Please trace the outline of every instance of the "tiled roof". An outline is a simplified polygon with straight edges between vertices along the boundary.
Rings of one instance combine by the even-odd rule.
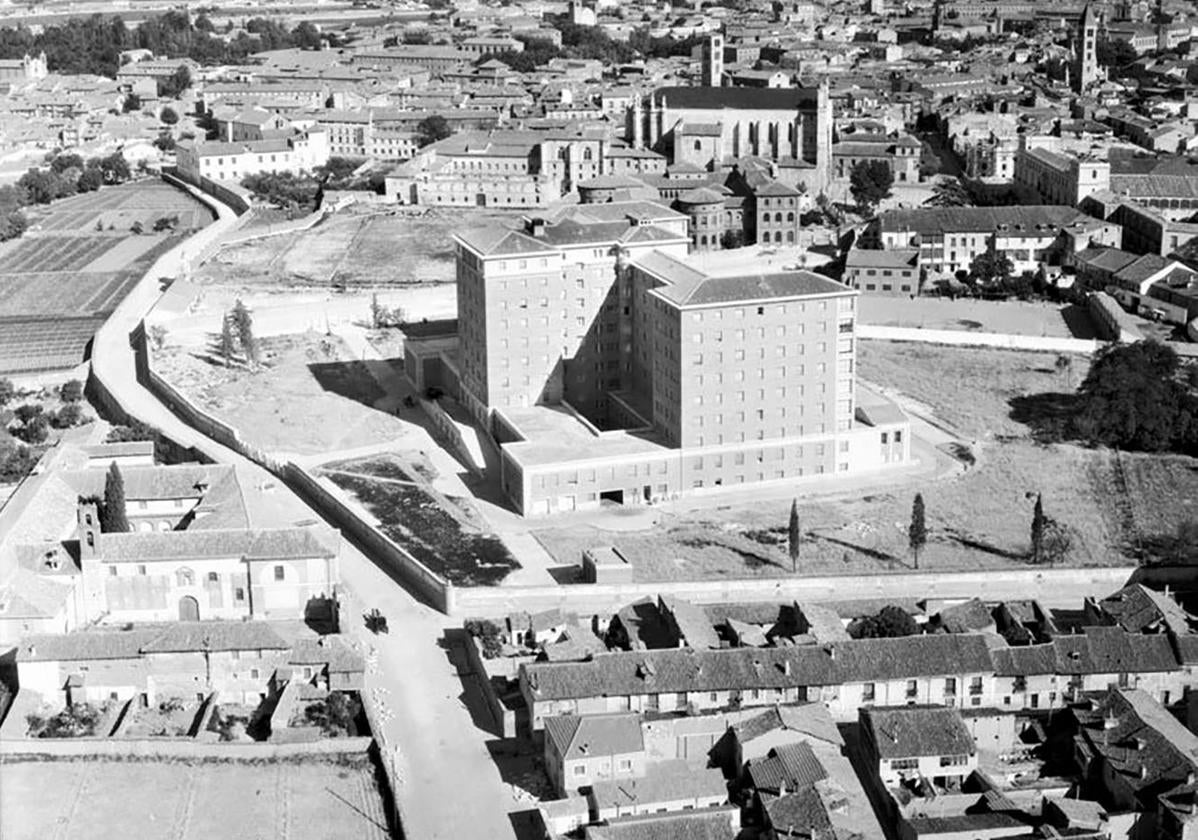
[[[1162,634],[1144,635],[1128,633],[1117,627],[1085,627],[1082,634],[1057,636],[1052,642],[1056,650],[1056,674],[1105,674],[1131,672],[1162,672],[1175,670],[1179,664],[1168,637]]]
[[[288,659],[288,664],[299,665],[327,665],[331,673],[359,673],[364,671],[364,658],[343,639],[336,635],[328,635],[313,639],[302,639],[297,641],[293,647]]]
[[[828,294],[854,294],[849,288],[826,277],[807,271],[795,271],[764,274],[725,276],[710,276],[691,267],[679,259],[657,252],[639,256],[635,264],[667,282],[653,290],[653,294],[679,306],[755,301],[773,299]]]
[[[209,558],[244,558],[252,560],[278,560],[334,557],[335,553],[320,541],[312,530],[305,528],[283,528],[277,529],[246,530],[242,529],[155,532],[151,533],[106,533],[101,535],[98,543],[102,562],[143,562],[193,560]]]
[[[177,465],[173,466],[119,466],[127,500],[160,500],[182,498],[199,498],[218,483],[229,480],[236,481],[236,475],[233,467],[226,465]],[[64,479],[82,495],[102,495],[104,491],[107,469],[92,469],[64,473]]]
[[[1045,644],[996,648],[992,653],[996,674],[1001,677],[1031,676],[1057,673],[1057,650],[1055,645],[1050,642]]]
[[[196,651],[284,650],[290,647],[289,643],[285,640],[268,625],[262,622],[210,621],[206,622],[180,622],[171,624],[157,631],[153,638],[142,644],[141,653],[191,652]]]
[[[1099,606],[1120,626],[1129,632],[1138,633],[1155,628],[1166,628],[1177,633],[1189,633],[1191,618],[1175,600],[1164,594],[1136,582],[1099,601]]]
[[[553,664],[529,663],[522,666],[522,676],[530,686],[534,699],[543,700],[688,691],[710,691],[758,688],[780,688],[894,680],[926,676],[955,675],[992,672],[988,643],[978,635],[936,635],[883,639],[866,639],[820,645],[777,648],[741,648],[705,651],[671,649],[601,654],[589,662]]]
[[[807,787],[795,792],[779,797],[768,795],[761,797],[768,822],[774,829],[777,837],[820,838],[834,836],[832,825],[822,799],[815,787]]]
[[[991,627],[995,624],[989,607],[979,599],[975,598],[962,603],[946,607],[939,612],[936,617],[937,622],[949,633],[963,633],[981,630]]]
[[[1163,793],[1162,785],[1168,787],[1186,783],[1189,776],[1198,770],[1198,736],[1191,732],[1146,693],[1140,689],[1109,690],[1091,711],[1078,708],[1073,711],[1081,726],[1078,737],[1084,739],[1090,749],[1101,754],[1117,775],[1134,790],[1150,789]]]
[[[731,840],[738,833],[732,828],[733,818],[728,808],[716,808],[648,815],[609,821],[608,825],[588,825],[584,830],[584,840]]]
[[[669,803],[695,798],[707,798],[727,795],[727,784],[721,770],[716,768],[698,768],[690,766],[684,761],[670,761],[651,766],[646,775],[640,778],[598,781],[593,784],[591,797],[599,809],[615,807],[647,806],[652,803]]]
[[[793,111],[803,106],[815,103],[818,91],[814,88],[793,88],[771,89],[766,88],[678,87],[669,87],[657,90],[655,95],[658,103],[671,113],[676,109],[778,110]]]
[[[861,710],[862,724],[876,746],[880,758],[887,759],[927,756],[967,755],[975,752],[974,741],[956,709],[941,706],[937,707],[906,706],[889,708],[877,707]]]
[[[792,792],[810,787],[816,782],[827,777],[828,773],[806,741],[783,745],[771,750],[766,758],[750,761],[746,768],[753,786],[758,791],[780,795],[783,791]]]
[[[639,714],[631,712],[580,716],[568,715],[545,718],[545,737],[552,740],[558,752],[566,761],[596,755],[619,755],[640,752],[644,747]],[[551,667],[569,667],[564,664]]]
[[[877,250],[858,248],[852,248],[847,255],[845,265],[846,269],[855,268],[913,268],[918,264],[919,249],[909,248],[882,250]]]
[[[900,209],[886,211],[879,215],[881,230],[887,232],[907,231],[924,234],[999,231],[1004,224],[1008,227],[1002,233],[1010,234],[1025,231],[1037,231],[1037,226],[1062,228],[1084,218],[1084,214],[1072,208],[1054,205],[1029,205],[1027,206]]]

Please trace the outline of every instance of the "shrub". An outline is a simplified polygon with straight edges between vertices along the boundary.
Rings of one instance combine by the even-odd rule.
[[[60,389],[60,398],[65,402],[72,403],[80,401],[83,395],[83,383],[77,379],[73,379],[64,383]]]
[[[465,622],[464,627],[469,634],[479,640],[482,654],[484,658],[491,659],[499,657],[502,652],[503,645],[501,628],[494,622],[489,620],[476,620],[472,619]]]
[[[88,704],[75,704],[48,718],[43,718],[34,714],[28,715],[29,735],[35,738],[73,738],[93,735],[102,712]]]
[[[65,429],[73,427],[80,424],[83,420],[83,412],[81,407],[76,403],[70,403],[63,406],[56,412],[50,415],[50,425],[56,429]]]
[[[20,481],[28,475],[36,464],[40,456],[39,452],[31,447],[10,442],[6,444],[0,444],[0,483],[14,483]]]

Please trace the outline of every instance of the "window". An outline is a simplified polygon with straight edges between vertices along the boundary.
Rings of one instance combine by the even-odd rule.
[[[950,767],[968,765],[968,755],[950,755],[948,756],[941,756],[939,760],[939,767]]]
[[[944,693],[946,695],[955,695],[957,686],[956,683],[956,678],[952,677],[945,678]]]
[[[260,674],[259,669],[254,668],[250,670],[250,675],[251,679],[259,679]]]
[[[873,683],[867,683],[863,685],[862,694],[862,702],[873,702],[876,697],[876,685]]]
[[[586,775],[587,769],[584,764],[575,764],[572,769],[572,774],[576,777],[582,777]]]
[[[626,772],[631,770],[632,764],[631,759],[618,759],[617,766],[618,770]]]
[[[969,693],[974,696],[982,694],[983,688],[983,678],[980,676],[975,676],[970,679]]]
[[[109,576],[118,576],[118,570],[116,566],[109,566]]]
[[[207,576],[208,583],[219,583],[219,574],[216,572],[209,572]]]
[[[242,587],[237,587],[234,592],[234,600],[240,602],[245,601],[245,591]]]
[[[284,581],[286,576],[285,573],[285,567],[281,565],[275,565],[274,568],[274,581]]]
[[[180,586],[190,586],[194,584],[194,573],[189,568],[182,568],[176,571],[177,585]]]
[[[138,565],[137,570],[138,575],[142,575],[143,576],[147,575],[147,567],[144,565]]]
[[[909,699],[913,699],[917,697],[918,693],[918,685],[916,680],[912,679],[907,681],[906,688],[906,697]]]
[[[914,758],[905,758],[903,759],[894,759],[890,761],[890,767],[894,770],[912,770],[918,768],[918,759]]]

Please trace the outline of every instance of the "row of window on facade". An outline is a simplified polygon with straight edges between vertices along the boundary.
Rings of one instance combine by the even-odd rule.
[[[181,587],[186,586],[194,586],[196,579],[194,571],[186,566],[175,570],[176,585]],[[278,582],[286,581],[286,566],[276,564],[273,568],[273,579]],[[211,584],[220,584],[220,574],[215,571],[209,571],[206,576],[206,583]],[[148,565],[139,563],[136,567],[136,576],[148,576]],[[120,576],[118,565],[109,565],[109,576]]]

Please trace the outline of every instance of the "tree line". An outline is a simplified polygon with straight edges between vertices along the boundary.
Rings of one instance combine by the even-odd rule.
[[[690,55],[693,48],[703,42],[703,36],[693,36],[679,40],[671,36],[652,37],[647,27],[634,29],[627,42],[616,41],[601,27],[575,24],[565,16],[547,18],[551,25],[562,34],[562,44],[559,48],[552,41],[532,35],[519,35],[515,37],[525,45],[523,52],[505,51],[491,56],[501,61],[517,72],[530,72],[556,58],[563,58],[602,61],[605,66],[626,63],[638,58],[661,58]]]
[[[54,154],[49,157],[45,167],[32,167],[13,185],[0,186],[0,242],[18,237],[27,229],[28,223],[21,209],[31,205],[49,203],[57,199],[81,193],[94,191],[105,185],[122,183],[131,177],[130,167],[120,151],[107,156],[90,158],[85,161],[80,155],[72,153]]]
[[[243,30],[227,40],[219,34],[211,20],[202,14],[194,18],[182,11],[170,11],[150,18],[130,29],[120,17],[97,14],[82,18],[72,18],[60,24],[47,26],[37,32],[26,26],[0,28],[0,59],[16,59],[45,52],[50,71],[70,75],[87,74],[115,77],[120,65],[119,57],[122,51],[145,49],[157,56],[172,58],[189,58],[203,65],[241,63],[254,52],[290,48],[316,49],[321,46],[322,35],[312,23],[305,21],[290,30],[277,21],[261,17],[252,18]],[[225,27],[225,36],[232,32],[232,22]]]

